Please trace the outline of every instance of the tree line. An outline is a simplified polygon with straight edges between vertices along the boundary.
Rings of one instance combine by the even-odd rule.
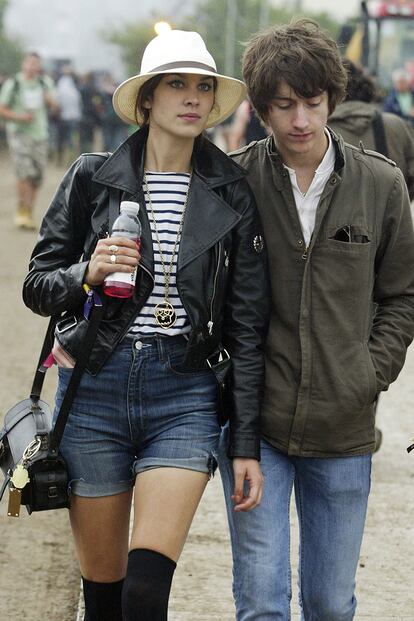
[[[232,5],[234,12],[230,29],[234,36],[232,54],[235,63],[231,70],[235,77],[241,77],[241,66],[240,61],[245,43],[253,33],[260,29],[265,24],[287,23],[295,16],[300,16],[301,12],[272,6],[264,0],[200,0],[191,11],[181,18],[175,19],[174,15],[167,15],[154,11],[142,22],[124,24],[122,28],[107,30],[101,33],[104,40],[119,46],[127,74],[137,73],[137,59],[141,57],[148,42],[155,36],[154,25],[157,21],[167,20],[174,29],[195,30],[201,34],[216,60],[219,72],[227,72],[226,55],[228,51],[226,44],[226,33],[229,22],[228,7]],[[9,75],[18,70],[23,53],[22,41],[10,39],[4,31],[4,16],[10,0],[0,0],[0,74]],[[306,16],[316,20],[336,38],[341,25],[325,13],[306,12]]]

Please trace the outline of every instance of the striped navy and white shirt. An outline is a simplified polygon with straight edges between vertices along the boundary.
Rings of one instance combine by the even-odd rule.
[[[183,173],[169,173],[147,172],[146,176],[159,237],[166,270],[168,274],[174,245],[176,240],[190,182],[190,175]],[[151,210],[143,183],[147,213],[151,228],[154,256],[154,271],[155,281],[154,288],[145,305],[135,319],[134,324],[130,327],[130,332],[136,334],[148,334],[159,333],[167,335],[187,334],[190,330],[189,321],[180,299],[176,285],[176,270],[180,239],[178,242],[171,272],[169,294],[168,298],[176,313],[177,319],[175,324],[171,328],[165,329],[160,327],[156,322],[154,313],[156,305],[163,302],[165,298],[165,280]]]

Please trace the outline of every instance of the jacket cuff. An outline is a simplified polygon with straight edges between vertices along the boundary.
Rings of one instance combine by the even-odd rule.
[[[251,435],[253,434],[243,435],[239,434],[234,436],[230,433],[229,444],[227,448],[227,454],[229,458],[233,458],[237,457],[242,458],[250,458],[260,461],[260,439],[259,435]]]
[[[85,292],[83,289],[83,285],[85,274],[89,263],[88,261],[84,261],[75,264],[71,266],[70,270],[72,301],[75,305],[81,303],[85,298]]]

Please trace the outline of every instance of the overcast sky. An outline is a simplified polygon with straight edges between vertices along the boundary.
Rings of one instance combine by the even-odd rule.
[[[305,10],[311,10],[316,12],[321,11],[325,11],[333,15],[338,19],[341,19],[352,16],[357,15],[360,7],[360,0],[344,0],[341,2],[337,0],[302,0],[302,5]],[[273,5],[284,7],[297,6],[297,0],[273,0]]]
[[[136,22],[141,18],[155,12],[161,13],[163,6],[169,15],[177,16],[184,7],[189,7],[195,4],[197,0],[120,0],[42,0],[10,0],[9,8],[6,17],[6,29],[12,35],[18,35],[26,48],[37,50],[45,57],[72,59],[76,70],[81,71],[92,69],[110,69],[120,78],[124,77],[122,65],[117,47],[105,44],[100,37],[100,31],[106,28],[113,28],[128,22]],[[325,10],[340,19],[357,14],[360,0],[346,0],[341,3],[336,0],[302,0],[304,9]],[[296,5],[296,0],[267,0],[275,5],[287,7]]]

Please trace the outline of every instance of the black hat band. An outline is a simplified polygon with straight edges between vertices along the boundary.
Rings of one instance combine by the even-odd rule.
[[[164,71],[180,68],[187,67],[185,68],[203,69],[213,73],[217,74],[217,70],[213,67],[210,66],[203,63],[188,61],[184,61],[180,62],[174,62],[161,65],[151,70],[149,73],[152,73]]]

